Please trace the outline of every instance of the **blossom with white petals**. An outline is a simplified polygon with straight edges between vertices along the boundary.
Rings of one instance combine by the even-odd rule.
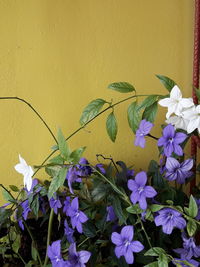
[[[19,155],[19,159],[20,163],[19,163],[14,167],[16,171],[24,176],[24,187],[26,187],[29,192],[31,190],[32,182],[32,177],[34,173],[32,167],[28,165],[27,164],[25,160]]]
[[[200,105],[197,105],[197,106],[185,111],[185,112],[182,113],[185,115],[183,115],[185,119],[188,119],[189,121],[187,128],[187,132],[190,133],[194,131],[196,129],[198,129],[199,134],[200,132]]]
[[[184,115],[182,114],[179,116],[176,115],[172,116],[165,121],[167,124],[171,124],[174,125],[175,129],[181,129],[187,131],[187,127],[189,123],[189,120],[184,118]]]
[[[162,106],[164,107],[168,107],[168,111],[166,115],[167,120],[173,113],[174,113],[179,116],[180,116],[183,109],[186,108],[192,107],[194,104],[192,98],[182,98],[182,94],[180,90],[176,84],[172,89],[170,93],[170,97],[168,98],[161,99],[158,103]]]

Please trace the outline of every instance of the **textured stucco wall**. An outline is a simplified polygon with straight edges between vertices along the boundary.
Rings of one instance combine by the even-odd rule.
[[[55,133],[60,126],[66,136],[79,126],[78,121],[83,107],[91,100],[99,97],[107,99],[119,100],[122,95],[105,89],[108,84],[115,81],[127,81],[133,84],[139,93],[162,93],[166,92],[153,74],[163,74],[172,78],[180,85],[186,97],[190,95],[192,79],[193,26],[194,0],[76,0],[0,0],[0,96],[16,96],[24,98],[32,104],[42,115]],[[0,101],[0,163],[1,183],[7,184],[22,184],[22,177],[16,173],[13,167],[18,161],[18,152],[24,157],[30,165],[39,164],[50,151],[50,147],[54,144],[53,140],[36,116],[30,110],[27,106],[16,101]],[[145,168],[150,158],[158,158],[154,140],[149,140],[146,151],[133,146],[133,136],[127,124],[126,111],[127,103],[120,106],[116,112],[119,125],[119,132],[116,143],[112,144],[106,135],[105,128],[105,115],[88,126],[87,131],[82,131],[69,142],[70,146],[74,148],[85,145],[87,146],[86,156],[94,163],[97,152],[108,156],[112,155],[115,160],[124,160],[130,165],[135,165],[136,169]],[[159,109],[159,123],[164,119],[164,109]],[[160,130],[157,125],[152,132],[156,135],[160,135]],[[40,172],[39,178],[43,177],[44,173]]]

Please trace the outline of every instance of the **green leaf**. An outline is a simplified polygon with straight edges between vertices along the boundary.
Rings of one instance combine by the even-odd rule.
[[[64,162],[64,160],[62,156],[60,155],[58,155],[49,160],[49,163],[56,164],[63,164]]]
[[[176,84],[174,81],[166,76],[160,75],[156,75],[156,76],[161,82],[169,92],[172,90],[172,89]]]
[[[116,142],[115,141],[117,134],[118,128],[116,118],[113,112],[111,112],[108,116],[107,118],[106,125],[107,132],[112,142]]]
[[[95,227],[93,223],[89,221],[87,221],[87,222],[83,224],[83,232],[85,235],[86,236],[92,238],[96,236],[96,231]]]
[[[187,224],[187,231],[189,236],[193,236],[195,234],[197,227],[196,223],[192,220],[189,220]]]
[[[19,253],[18,252],[20,248],[21,243],[21,239],[19,234],[16,234],[15,240],[14,238],[12,245],[12,248],[15,253]]]
[[[32,202],[31,203],[30,207],[33,212],[34,213],[36,217],[38,217],[39,207],[39,196],[37,193],[34,197]]]
[[[87,147],[81,147],[73,151],[70,155],[70,161],[72,161],[74,163],[78,163],[82,155],[86,148]]]
[[[14,212],[10,209],[0,208],[0,228],[3,224],[4,223],[5,223],[9,218],[12,214]]]
[[[110,186],[107,184],[99,182],[97,185],[96,183],[91,193],[92,198],[94,202],[97,202],[102,200],[105,199],[105,198],[108,193],[110,189]]]
[[[141,209],[140,208],[138,204],[134,205],[133,205],[126,208],[126,211],[132,214],[140,214],[145,211]]]
[[[152,248],[145,252],[147,253],[143,254],[146,256],[158,256],[162,254],[166,254],[165,250],[159,247],[154,247]]]
[[[128,122],[130,127],[135,134],[137,129],[138,129],[139,123],[141,119],[140,113],[138,111],[138,106],[136,101],[132,103],[131,103],[128,108],[127,112]]]
[[[156,102],[158,97],[158,95],[152,95],[148,96],[147,98],[145,98],[143,102],[138,105],[138,110],[146,108],[150,106]]]
[[[68,160],[69,154],[70,156],[70,151],[66,141],[65,142],[65,138],[60,128],[59,128],[58,132],[58,136],[57,138],[58,142],[58,146],[61,154],[64,158],[66,160]]]
[[[79,122],[80,122],[81,125],[84,125],[85,124],[96,116],[100,111],[103,106],[106,102],[105,100],[101,99],[98,99],[91,101],[84,109]]]
[[[165,207],[163,205],[153,204],[150,206],[150,208],[152,212],[156,212],[162,209],[163,208]]]
[[[119,220],[119,224],[127,223],[126,222],[126,218],[123,212],[120,199],[115,195],[114,197],[113,195],[112,202],[112,206],[113,204],[114,211]]]
[[[45,170],[47,174],[51,177],[53,177],[57,176],[61,168],[61,166],[48,166],[50,167],[45,167]]]
[[[10,189],[14,192],[19,192],[19,188],[17,186],[13,185],[9,185]]]
[[[148,264],[143,267],[159,267],[158,262],[156,261],[153,262]]]
[[[164,254],[166,253],[163,253],[159,255],[158,264],[159,267],[168,267],[168,259],[166,255]]]
[[[109,85],[108,84],[108,88],[119,92],[122,93],[127,93],[131,92],[136,91],[135,89],[130,83],[126,82],[116,82],[118,83],[113,83]]]
[[[143,114],[142,118],[145,119],[150,122],[154,122],[157,112],[158,108],[158,103],[156,102],[150,106],[146,107],[143,113]]]
[[[63,186],[64,182],[66,178],[67,170],[67,168],[63,168],[59,171],[58,175],[53,178],[50,185],[48,193],[48,197],[49,199],[54,196],[53,195],[59,188],[59,187]]]
[[[195,218],[197,215],[198,211],[198,207],[196,202],[193,196],[191,194],[189,204],[189,211],[188,209],[189,215],[190,217]]]
[[[32,240],[31,250],[31,254],[34,261],[35,260],[36,262],[37,258],[38,252],[35,246],[35,244]]]
[[[16,200],[3,188],[2,187],[2,192],[3,198],[4,198],[6,202],[16,203]]]

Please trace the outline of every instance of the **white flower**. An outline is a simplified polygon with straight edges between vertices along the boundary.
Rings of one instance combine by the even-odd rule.
[[[181,116],[173,115],[175,116],[172,116],[166,120],[166,123],[174,125],[175,128],[178,129],[182,129],[186,131],[187,131],[187,127],[189,122],[189,120],[185,119],[182,114]]]
[[[197,105],[197,106],[183,112],[184,116],[184,118],[189,120],[189,123],[187,127],[187,132],[190,133],[194,131],[196,129],[198,129],[199,134],[200,132],[200,105]]]
[[[16,171],[24,176],[24,187],[26,187],[29,192],[31,190],[32,182],[32,177],[34,173],[32,167],[28,165],[27,164],[25,160],[19,155],[19,159],[20,163],[19,163],[14,167]]]
[[[168,111],[166,115],[167,120],[169,118],[171,114],[175,113],[176,115],[180,116],[183,109],[184,108],[188,108],[193,106],[194,104],[192,98],[182,98],[182,94],[180,90],[176,84],[172,89],[170,93],[170,98],[161,99],[158,103],[162,106],[164,107],[168,107]]]

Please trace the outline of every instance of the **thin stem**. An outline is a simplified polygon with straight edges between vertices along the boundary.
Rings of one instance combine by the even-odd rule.
[[[37,245],[32,234],[32,233],[29,228],[25,221],[23,219],[23,222],[28,232],[30,237],[31,237],[32,242],[35,244],[35,245],[37,249]],[[37,250],[37,254],[40,264],[41,267],[42,265],[42,263],[39,252],[38,253],[38,248]]]
[[[20,259],[26,267],[27,264],[19,253],[15,253]]]
[[[5,187],[4,186],[3,184],[0,184],[0,188],[1,187],[14,199],[15,199],[11,192]]]
[[[48,125],[42,117],[31,104],[24,99],[17,97],[0,97],[0,100],[17,100],[23,102],[30,107],[39,118],[43,123],[50,133],[56,143],[58,143],[56,138],[55,136]]]
[[[141,225],[141,227],[145,235],[145,236],[150,248],[152,248],[151,241],[150,243],[149,237],[144,227],[144,225],[139,215],[137,213],[137,217]]]
[[[65,140],[66,141],[67,141],[73,136],[77,133],[84,128],[85,128],[85,126],[92,122],[92,121],[105,112],[110,109],[114,109],[112,108],[124,102],[134,98],[141,97],[150,96],[148,95],[133,95],[135,96],[131,96],[115,103],[111,105],[110,105],[106,108],[100,112],[95,116],[83,125],[70,134]],[[50,153],[44,160],[40,165],[42,166],[57,150],[58,152],[58,149],[56,149]],[[37,169],[34,174],[35,175],[40,169]]]
[[[43,266],[46,266],[48,262],[48,256],[47,251],[51,241],[52,226],[53,222],[54,212],[53,208],[52,208],[50,213],[48,227],[47,243],[46,250],[46,254],[44,264]]]
[[[160,139],[150,134],[148,134],[146,135],[156,140]]]
[[[101,157],[105,160],[110,160],[118,173],[119,173],[118,167],[117,166],[112,157],[105,157],[101,154],[97,154],[96,156],[98,161],[98,157]]]

